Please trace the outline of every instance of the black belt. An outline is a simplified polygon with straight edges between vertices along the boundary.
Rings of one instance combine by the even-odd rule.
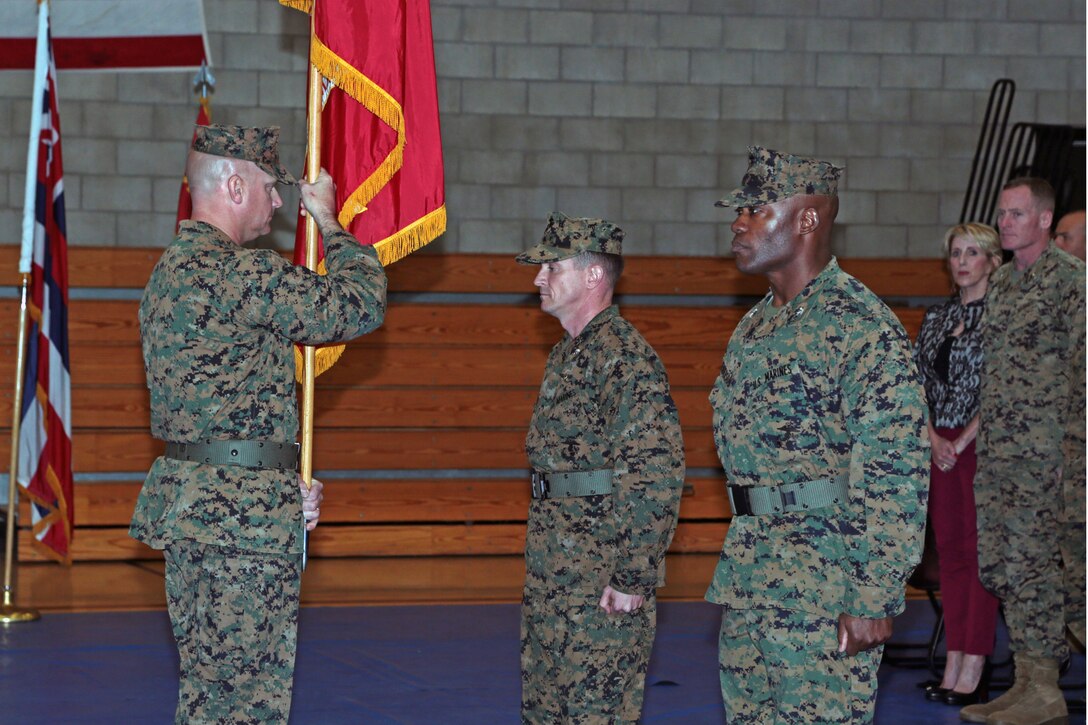
[[[845,503],[848,497],[849,479],[847,473],[837,477],[798,482],[776,486],[758,486],[752,487],[729,485],[727,489],[733,516],[755,516],[806,511]]]
[[[212,465],[230,465],[250,468],[296,470],[298,462],[299,444],[269,441],[241,440],[206,440],[190,443],[167,442],[164,455],[170,458]]]
[[[533,471],[531,475],[532,496],[535,500],[560,497],[576,497],[612,493],[612,469],[600,469],[591,471],[549,472]]]

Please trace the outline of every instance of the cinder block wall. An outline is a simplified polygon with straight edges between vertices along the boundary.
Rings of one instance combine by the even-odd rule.
[[[757,143],[847,164],[835,251],[848,256],[935,256],[943,229],[956,222],[990,88],[1002,76],[1018,83],[1011,121],[1085,124],[1085,3],[1081,0],[452,0],[432,0],[445,158],[449,231],[432,247],[449,252],[513,252],[539,236],[548,211],[609,217],[625,227],[631,253],[701,255],[728,253],[730,214],[712,206],[722,191],[735,186],[744,170],[747,144]],[[196,111],[189,73],[124,74],[63,72],[59,80],[70,243],[77,245],[165,245],[171,237],[185,150]],[[205,10],[217,85],[212,108],[216,122],[282,125],[286,163],[301,170],[305,135],[304,98],[308,25],[305,17],[270,0],[205,0]],[[19,240],[31,74],[6,71],[0,79],[0,244]],[[292,245],[294,214],[280,213],[272,243],[283,248]]]

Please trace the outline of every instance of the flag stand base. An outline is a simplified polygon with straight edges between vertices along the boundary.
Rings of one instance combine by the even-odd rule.
[[[41,616],[37,609],[29,608],[22,608],[8,604],[0,605],[0,624],[9,624],[16,623],[31,622],[39,620]]]

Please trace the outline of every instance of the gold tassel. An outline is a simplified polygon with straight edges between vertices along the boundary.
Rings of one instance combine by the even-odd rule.
[[[312,14],[313,4],[313,0],[279,0],[280,4],[288,8],[294,9],[308,14]]]

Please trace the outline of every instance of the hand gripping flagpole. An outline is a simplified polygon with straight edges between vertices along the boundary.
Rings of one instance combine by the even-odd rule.
[[[16,366],[11,437],[11,445],[5,538],[3,602],[0,606],[0,624],[37,621],[41,615],[36,609],[15,606],[13,581],[16,507],[18,458],[27,330],[27,303],[35,225],[35,211],[38,159],[42,114],[40,106],[45,90],[45,80],[48,69],[48,0],[39,0],[35,71],[32,94],[32,107],[27,158],[26,186],[19,271],[21,275],[21,293],[16,358]]]

